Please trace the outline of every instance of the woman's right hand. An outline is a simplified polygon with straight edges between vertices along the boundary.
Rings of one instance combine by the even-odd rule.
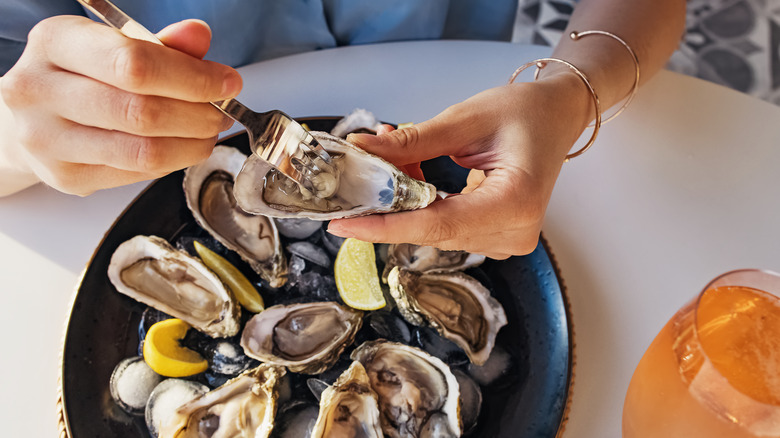
[[[231,67],[200,59],[208,52],[211,34],[207,24],[196,20],[187,20],[171,25],[157,35],[167,46],[127,38],[113,29],[83,17],[59,16],[43,20],[31,30],[25,51],[17,63],[0,81],[3,102],[9,111],[0,111],[0,117],[14,120],[0,120],[12,133],[0,139],[0,167],[37,179],[65,193],[87,195],[97,190],[155,178],[205,160],[210,154],[218,134],[232,125],[232,121],[207,102],[236,97],[242,86],[241,76]]]

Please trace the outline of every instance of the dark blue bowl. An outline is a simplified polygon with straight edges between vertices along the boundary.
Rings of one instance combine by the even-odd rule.
[[[109,378],[116,364],[124,358],[137,354],[138,340],[137,328],[144,306],[116,292],[106,275],[110,257],[119,244],[138,234],[153,234],[172,241],[184,231],[197,227],[184,199],[182,188],[183,172],[175,172],[153,183],[129,205],[104,238],[86,269],[78,290],[68,324],[63,350],[61,401],[61,428],[71,437],[149,437],[142,418],[128,416],[114,404],[109,393]],[[477,426],[467,435],[482,438],[555,437],[564,426],[571,395],[574,357],[571,315],[560,275],[545,241],[541,239],[535,251],[529,255],[500,261],[488,260],[478,269],[494,295],[504,306],[509,322],[499,333],[496,343],[507,350],[513,359],[511,371],[499,382],[483,389],[484,402]],[[442,190],[456,193],[464,185],[467,172],[445,157],[422,164],[426,179]],[[301,119],[313,130],[330,131],[337,117]],[[246,135],[238,134],[220,142],[248,151]]]

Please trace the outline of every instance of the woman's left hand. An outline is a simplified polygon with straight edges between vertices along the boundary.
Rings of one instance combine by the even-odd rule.
[[[532,83],[517,83],[487,90],[447,109],[432,119],[414,126],[397,130],[384,129],[376,136],[368,134],[352,134],[347,139],[368,151],[383,157],[414,177],[421,179],[419,162],[448,154],[458,165],[471,169],[467,185],[462,192],[437,201],[420,210],[330,221],[328,232],[344,237],[354,237],[366,241],[390,243],[413,243],[448,250],[464,250],[500,259],[532,252],[537,245],[546,209],[555,183],[566,155],[589,121],[590,96],[577,76],[570,73],[560,73]]]

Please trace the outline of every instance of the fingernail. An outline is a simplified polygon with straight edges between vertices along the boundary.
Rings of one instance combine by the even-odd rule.
[[[236,71],[232,71],[225,75],[222,87],[222,96],[225,98],[231,98],[235,97],[240,93],[242,86],[242,78]]]
[[[382,140],[376,135],[364,133],[355,133],[347,135],[347,141],[354,144],[376,144]]]
[[[330,223],[326,231],[336,236],[345,238],[354,237],[354,233],[351,232],[343,227],[339,224]]]

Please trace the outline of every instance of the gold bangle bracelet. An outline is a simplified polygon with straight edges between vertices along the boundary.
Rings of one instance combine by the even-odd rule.
[[[541,58],[527,63],[521,66],[513,73],[508,82],[511,85],[520,73],[529,67],[535,66],[539,69],[543,68],[548,62],[555,62],[564,64],[578,76],[588,89],[593,99],[596,117],[593,128],[593,132],[587,143],[580,149],[575,152],[566,155],[564,162],[580,155],[590,148],[594,143],[598,133],[602,124],[601,111],[601,106],[597,95],[586,75],[575,66],[567,61],[555,58]]]
[[[602,125],[614,119],[624,111],[636,95],[639,86],[640,78],[640,67],[637,55],[631,47],[620,37],[610,32],[598,30],[589,30],[584,32],[572,31],[569,36],[572,40],[576,41],[588,35],[600,35],[607,36],[619,42],[630,54],[635,68],[635,76],[633,86],[622,106],[612,115],[608,118],[602,121]]]

